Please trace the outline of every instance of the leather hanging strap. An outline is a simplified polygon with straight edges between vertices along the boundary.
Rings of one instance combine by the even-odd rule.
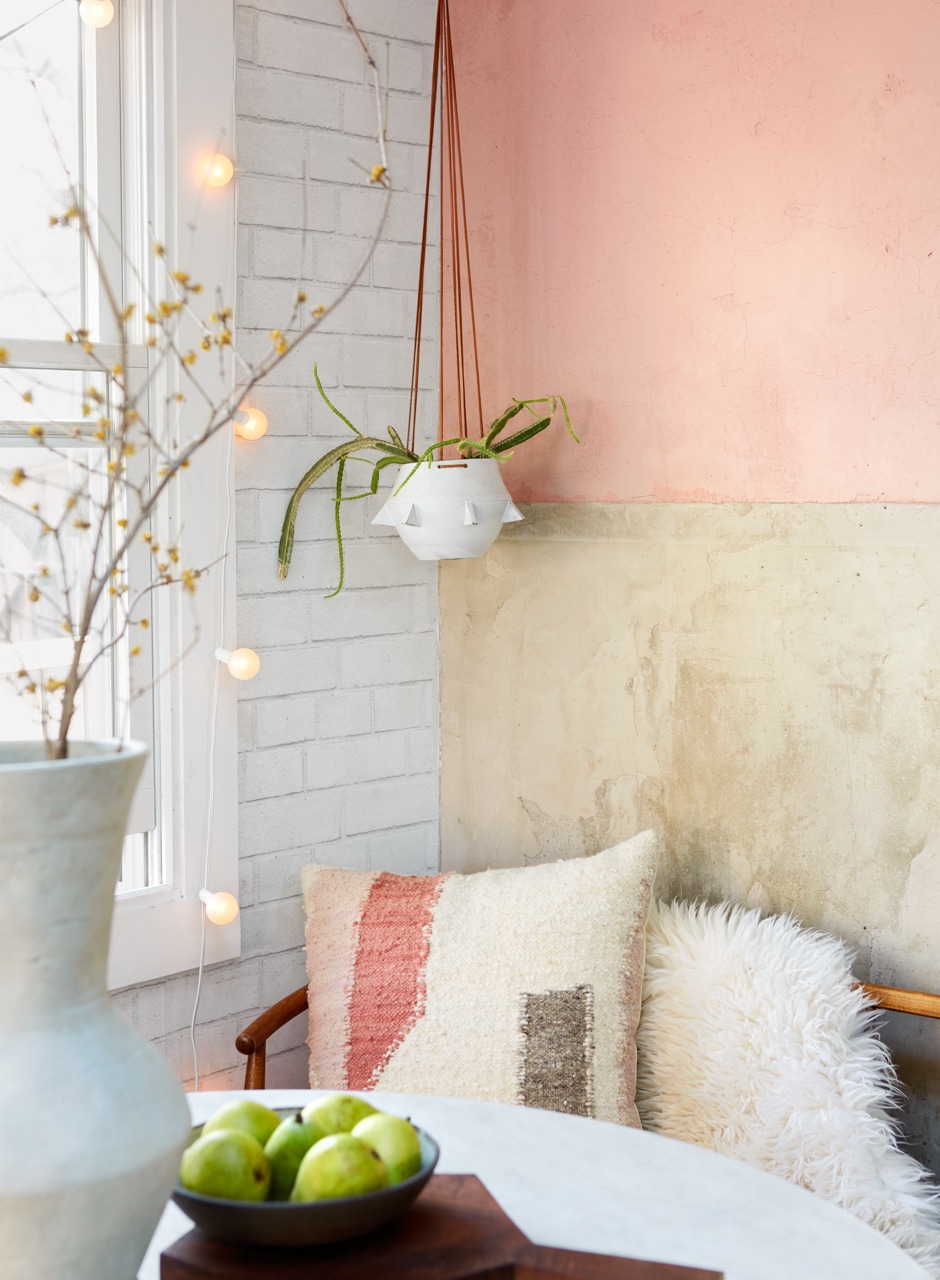
[[[447,256],[445,250],[449,249],[451,289],[451,318],[446,328],[452,323],[453,359],[455,382],[453,402],[457,417],[456,430],[447,434],[467,438],[470,413],[467,397],[467,339],[469,335],[476,394],[476,415],[481,439],[484,434],[475,313],[473,295],[458,106],[450,19],[449,0],[438,0],[433,64],[428,152],[420,257],[407,437],[408,448],[415,452],[424,296],[434,139],[438,98],[440,92],[441,181],[440,186],[440,241],[438,440],[444,441],[445,363],[444,357],[445,317],[444,297]],[[445,194],[448,214],[445,227]]]
[[[420,349],[423,314],[424,289],[433,153],[441,46],[442,14],[442,4],[439,0],[436,23],[433,59],[429,134],[422,232],[417,297],[410,398],[406,440],[408,449],[415,452],[415,441],[419,377],[420,373]]]

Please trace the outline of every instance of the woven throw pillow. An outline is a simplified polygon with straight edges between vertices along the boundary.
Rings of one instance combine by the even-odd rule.
[[[930,1275],[940,1278],[940,1209],[923,1167],[898,1149],[893,1112],[897,1094],[896,1077],[886,1048],[873,1029],[871,1002],[853,982],[850,950],[837,938],[803,929],[790,917],[760,918],[760,912],[722,905],[654,904],[649,918],[643,1004],[637,1038],[638,1060],[637,1105],[644,1127],[746,1161],[833,1201],[911,1252]]]
[[[657,853],[655,833],[649,832],[591,857],[526,868],[418,878],[308,864],[303,870],[310,1023],[310,1083],[316,1088],[438,1094],[535,1106],[639,1126],[635,1108],[635,1033],[642,984],[646,922]]]

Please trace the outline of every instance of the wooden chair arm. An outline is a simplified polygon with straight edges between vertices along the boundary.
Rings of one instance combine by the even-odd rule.
[[[940,1018],[940,995],[874,984],[861,984],[863,990],[883,1008],[933,1018]]]
[[[307,987],[302,986],[275,1004],[249,1025],[236,1039],[236,1049],[247,1057],[244,1089],[265,1089],[266,1043],[271,1035],[293,1019],[306,1011],[308,1006]],[[865,993],[884,1009],[940,1019],[940,995],[868,983],[860,984]]]
[[[236,1039],[236,1049],[247,1057],[244,1089],[265,1089],[266,1050],[265,1046],[269,1037],[293,1019],[306,1011],[308,1006],[306,984],[279,1001],[253,1021]]]

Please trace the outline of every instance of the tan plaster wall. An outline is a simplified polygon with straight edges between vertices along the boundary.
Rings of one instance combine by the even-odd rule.
[[[529,863],[592,852],[649,825],[665,832],[668,852],[657,886],[661,896],[727,898],[769,911],[791,911],[806,923],[837,932],[859,949],[858,976],[940,991],[940,688],[940,507],[912,505],[670,505],[529,506],[526,523],[503,534],[485,559],[441,564],[442,722],[442,868],[466,870]],[[940,1029],[895,1018],[890,1034],[918,1098],[910,1124],[940,1166]]]

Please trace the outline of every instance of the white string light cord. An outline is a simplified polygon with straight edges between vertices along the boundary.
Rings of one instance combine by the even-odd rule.
[[[213,682],[210,737],[208,763],[209,781],[207,799],[206,838],[203,865],[203,890],[209,890],[209,868],[214,807],[215,777],[214,773],[218,704],[222,663],[216,660]],[[195,1031],[205,963],[205,952],[207,917],[205,908],[201,903],[200,916],[200,954],[196,990],[190,1029],[190,1035],[194,1072],[194,1091],[199,1092],[199,1073]],[[222,556],[223,566],[229,553],[232,518],[231,486],[227,481],[231,465],[234,431],[229,431],[224,472],[226,479],[226,517]],[[220,595],[219,644],[221,644],[224,631],[225,592],[223,579]]]
[[[209,780],[207,801],[206,836],[203,865],[203,890],[209,889],[209,871],[215,787],[215,757],[218,705],[222,662],[215,661],[214,669],[208,766]],[[190,1037],[194,1074],[194,1092],[199,1092],[199,1068],[195,1031],[205,965],[205,953],[207,918],[205,906],[200,902],[200,952],[196,989],[190,1026]],[[223,568],[229,555],[232,525],[232,486],[228,480],[232,464],[234,441],[234,428],[227,431],[227,446],[224,470],[226,495],[226,514],[221,561]],[[236,9],[233,4],[232,126],[233,130],[233,160],[237,160],[234,134],[236,119],[235,92],[235,78],[237,67],[237,45],[234,27]],[[236,181],[234,188],[234,274],[237,298],[238,263],[237,244],[238,210],[238,186]],[[225,607],[225,579],[223,574],[220,593],[218,645],[224,645]]]

